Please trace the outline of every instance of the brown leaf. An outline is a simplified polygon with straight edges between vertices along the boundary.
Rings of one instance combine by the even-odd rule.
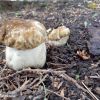
[[[90,59],[90,55],[84,50],[80,51],[77,51],[77,55],[84,60]]]

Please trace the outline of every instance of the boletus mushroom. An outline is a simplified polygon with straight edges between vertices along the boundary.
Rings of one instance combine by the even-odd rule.
[[[6,44],[6,53],[5,51],[6,58],[6,62],[9,67],[15,70],[19,70],[27,67],[42,68],[44,66],[46,59],[46,48],[45,41],[46,33],[46,29],[43,24],[35,20],[29,19],[31,20],[25,19],[11,19],[13,20],[8,20],[3,23],[0,28],[0,42],[2,42],[5,46]]]
[[[51,45],[58,46],[62,46],[66,44],[69,38],[70,33],[70,29],[65,26],[61,26],[57,28],[50,31],[52,32],[48,33],[48,43]]]

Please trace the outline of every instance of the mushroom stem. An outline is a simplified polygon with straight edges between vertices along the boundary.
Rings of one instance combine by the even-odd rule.
[[[11,68],[15,70],[20,70],[20,69],[28,67],[41,68],[43,67],[46,61],[46,47],[45,43],[43,43],[41,44],[35,48],[31,49],[24,50],[20,50],[6,46],[6,62],[10,68]]]

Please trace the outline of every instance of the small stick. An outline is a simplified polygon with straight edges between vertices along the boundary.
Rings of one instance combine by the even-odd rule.
[[[70,82],[71,82],[76,85],[76,87],[84,91],[85,93],[86,91],[87,90],[80,85],[78,83],[76,80],[66,74],[61,74],[63,75],[59,75],[62,77],[66,80]]]
[[[26,80],[22,85],[22,86],[13,91],[12,91],[8,94],[12,95],[15,94],[13,95],[17,95],[17,93],[21,91],[26,89],[28,87],[26,86],[27,84],[30,80]]]
[[[57,71],[61,70],[68,69],[68,66],[63,66],[65,67],[60,66],[60,67],[53,69]]]
[[[98,100],[99,100],[91,91],[84,83],[83,81],[82,83],[85,88],[86,88],[88,93],[90,94],[93,99]]]
[[[34,85],[34,82],[35,84],[37,80],[38,82],[39,78],[35,78],[29,85],[28,87],[30,87]]]
[[[65,62],[67,61],[57,56],[54,57],[62,61],[66,61]]]
[[[27,88],[26,86],[29,81],[30,80],[26,81],[25,81],[22,86],[13,91],[9,92],[11,93],[6,93],[8,94],[3,93],[1,94],[0,92],[0,98],[5,98],[9,97],[13,98],[17,96],[17,93]]]
[[[91,78],[100,79],[100,76],[88,76]]]
[[[9,81],[14,88],[16,89],[17,88],[11,80],[9,80]]]
[[[48,76],[48,74],[47,74],[41,79],[40,80],[36,85],[37,86],[39,86]]]
[[[51,65],[58,66],[68,66],[65,64],[53,63],[49,62],[46,64],[50,65],[49,64]]]

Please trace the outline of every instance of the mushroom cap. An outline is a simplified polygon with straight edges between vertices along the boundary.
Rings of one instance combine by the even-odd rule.
[[[1,36],[0,40],[3,43],[7,46],[21,50],[30,49],[34,48],[38,46],[42,43],[45,42],[46,33],[46,29],[43,24],[42,24],[39,22],[35,20],[30,19],[32,20],[25,19],[27,20],[23,19],[14,19],[6,21],[1,27],[0,30],[0,38]]]
[[[60,40],[60,39],[65,37],[68,36],[69,36],[70,32],[69,28],[68,28],[65,26],[61,26],[57,28],[52,30],[49,34],[48,37],[49,40],[54,41]]]

